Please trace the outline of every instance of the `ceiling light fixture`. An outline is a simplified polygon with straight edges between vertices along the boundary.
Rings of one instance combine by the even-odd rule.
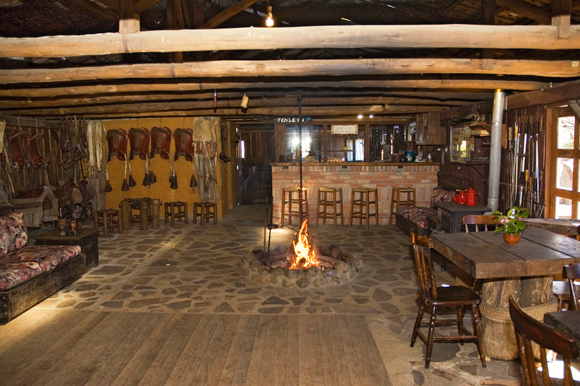
[[[265,23],[267,27],[271,27],[274,26],[274,21],[272,13],[272,8],[269,4],[267,7],[267,16],[266,21]]]
[[[249,97],[244,93],[244,95],[242,99],[241,106],[243,109],[247,109],[249,101]]]
[[[362,119],[363,117],[362,113],[361,115],[360,113],[358,116],[358,119]]]

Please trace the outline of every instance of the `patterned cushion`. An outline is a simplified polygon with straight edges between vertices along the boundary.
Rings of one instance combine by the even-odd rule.
[[[8,253],[16,251],[26,245],[28,241],[27,230],[23,220],[23,213],[19,212],[14,212],[0,217],[0,257]]]
[[[419,227],[425,228],[428,226],[427,221],[427,214],[436,214],[436,210],[430,208],[412,207],[402,207],[397,211],[402,217],[410,221],[415,224]]]
[[[438,187],[433,190],[431,198],[431,208],[433,208],[437,203],[442,202],[450,202],[454,199],[453,198],[454,191],[446,190]]]
[[[76,245],[70,246],[29,246],[12,253],[0,257],[0,290],[7,290],[16,286],[40,274],[51,270],[81,253],[81,247]]]

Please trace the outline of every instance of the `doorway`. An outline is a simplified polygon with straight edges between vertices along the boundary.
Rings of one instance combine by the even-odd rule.
[[[239,205],[249,205],[257,203],[266,203],[267,199],[271,203],[272,191],[272,176],[270,164],[275,161],[275,151],[274,128],[274,124],[239,124],[238,129],[240,138],[238,164],[239,192]]]

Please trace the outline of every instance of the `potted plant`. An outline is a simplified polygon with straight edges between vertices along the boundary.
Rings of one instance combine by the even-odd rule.
[[[521,208],[514,206],[504,216],[499,210],[492,213],[498,216],[496,220],[498,224],[494,232],[495,233],[503,231],[504,233],[504,240],[509,244],[516,244],[520,241],[521,233],[527,225],[523,219],[528,217],[530,213],[527,208]]]

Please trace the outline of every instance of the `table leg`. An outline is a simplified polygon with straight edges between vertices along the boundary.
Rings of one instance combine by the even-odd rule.
[[[124,199],[122,202],[121,207],[123,222],[123,229],[128,229],[130,228],[131,210],[128,199]]]
[[[147,230],[148,228],[148,202],[145,200],[141,200],[140,203],[140,229],[143,230]]]

